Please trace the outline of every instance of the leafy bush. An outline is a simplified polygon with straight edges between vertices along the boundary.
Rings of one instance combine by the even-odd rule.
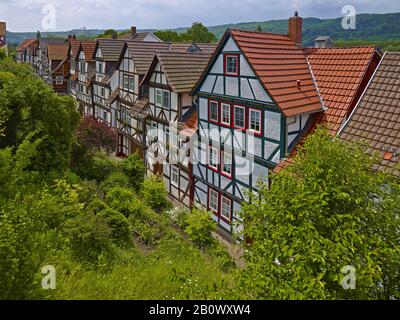
[[[119,186],[120,187],[129,187],[130,185],[130,181],[128,176],[122,172],[120,171],[116,171],[110,174],[102,184],[102,189],[106,190],[115,187]]]
[[[119,164],[116,160],[111,160],[108,155],[104,152],[100,151],[93,153],[88,153],[81,155],[82,150],[74,150],[75,155],[77,152],[80,156],[73,156],[73,160],[71,165],[74,170],[81,178],[89,180],[96,180],[97,182],[101,182],[113,172],[117,169]]]
[[[213,257],[215,262],[221,271],[226,272],[227,272],[236,267],[236,265],[233,259],[222,244],[216,241],[215,242],[215,243],[208,248],[207,253]]]
[[[217,226],[216,222],[211,219],[210,213],[196,209],[194,209],[192,214],[188,215],[186,219],[187,226],[185,230],[191,240],[201,247],[205,247],[209,246],[215,242],[215,240],[212,236],[212,232],[216,230]]]
[[[99,212],[98,216],[105,219],[108,225],[111,229],[111,236],[116,242],[121,244],[124,243],[128,243],[130,238],[130,233],[128,221],[126,217],[121,213],[117,211],[110,208],[106,208]]]
[[[106,201],[109,206],[114,209],[122,213],[126,216],[130,216],[130,210],[132,202],[135,197],[132,191],[126,188],[118,187],[114,187],[107,192],[106,197]]]
[[[145,174],[145,166],[143,161],[140,157],[138,153],[134,153],[122,162],[121,166],[123,171],[129,178],[131,184],[135,189],[139,190],[143,183]]]
[[[147,178],[144,182],[142,193],[148,205],[155,210],[161,210],[166,207],[168,202],[166,198],[167,194],[162,180],[156,177]]]
[[[167,212],[167,216],[169,217],[170,222],[174,225],[184,229],[187,227],[187,223],[186,219],[190,212],[187,208],[179,206],[176,206]]]
[[[109,253],[112,251],[112,243],[111,241],[112,231],[107,222],[103,217],[96,216],[92,213],[84,213],[68,221],[66,228],[66,232],[69,238],[71,249],[74,256],[81,261],[94,263],[99,260],[99,257]]]
[[[95,214],[97,214],[104,210],[109,208],[107,204],[101,200],[97,198],[96,198],[87,206],[88,210],[90,210]]]
[[[132,231],[133,232],[137,235],[139,240],[148,245],[150,244],[154,244],[155,242],[161,238],[161,227],[157,224],[151,222],[155,222],[153,221],[148,221],[142,220],[132,217],[129,220],[130,227]]]

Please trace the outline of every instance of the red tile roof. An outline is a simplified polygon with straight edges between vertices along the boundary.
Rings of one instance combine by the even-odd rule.
[[[70,44],[70,47],[72,56],[76,59],[78,54],[79,49],[81,41],[76,39],[71,39],[69,40]]]
[[[33,44],[37,43],[39,41],[36,39],[27,39],[22,42],[22,43],[18,48],[18,50],[22,50],[25,49]]]
[[[93,57],[96,46],[96,41],[92,41],[88,40],[86,41],[81,41],[82,50],[84,51],[85,56],[86,60],[94,60]]]
[[[228,30],[236,42],[273,99],[286,116],[293,116],[305,113],[318,112],[324,110],[304,52],[301,48],[294,45],[287,35],[237,30]],[[298,86],[298,79],[300,82]]]
[[[352,48],[333,48],[313,49],[309,50],[308,58],[324,103],[324,106],[328,109],[321,116],[318,123],[327,125],[335,135],[346,118],[353,109],[358,98],[357,94],[375,52],[377,48],[371,47],[354,47]]]
[[[349,141],[357,141],[366,143],[365,148],[367,153],[378,153],[381,157],[381,162],[376,165],[374,169],[387,171],[393,175],[400,176],[400,69],[400,53],[391,53],[387,52],[383,58],[374,76],[356,108],[346,124],[340,133],[340,137]]]
[[[49,44],[48,47],[48,54],[49,60],[52,60],[61,61],[67,58],[68,56],[68,52],[69,46],[66,42],[65,44]]]

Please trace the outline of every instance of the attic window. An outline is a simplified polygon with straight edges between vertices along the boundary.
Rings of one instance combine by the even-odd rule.
[[[239,74],[239,55],[237,54],[226,54],[224,57],[225,71],[225,75],[236,76],[240,75]]]

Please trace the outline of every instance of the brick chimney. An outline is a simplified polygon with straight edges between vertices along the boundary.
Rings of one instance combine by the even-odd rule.
[[[132,26],[131,29],[131,38],[135,38],[133,37],[135,36],[137,32],[137,28],[134,26]]]
[[[301,46],[302,42],[302,19],[303,18],[299,17],[297,10],[294,14],[294,16],[289,18],[289,39],[297,46]]]

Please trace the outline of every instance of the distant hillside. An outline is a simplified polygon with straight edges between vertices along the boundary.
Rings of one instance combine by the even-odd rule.
[[[356,30],[343,30],[341,24],[342,18],[330,19],[306,18],[303,21],[303,45],[312,45],[315,38],[321,35],[330,35],[333,39],[350,40],[365,40],[369,43],[377,41],[396,39],[400,39],[400,13],[390,13],[388,14],[363,14],[357,15],[357,21]],[[263,31],[278,33],[287,33],[287,26],[288,22],[286,18],[285,20],[273,20],[261,22],[250,22],[212,26],[208,27],[211,32],[215,33],[219,39],[227,28],[238,28],[248,30],[255,30],[260,26]],[[81,37],[92,37],[103,33],[106,30],[82,30],[78,29],[64,32],[42,33],[42,36],[54,36],[65,37],[69,34],[75,34]],[[35,37],[35,32],[29,33],[11,33],[7,33],[9,43],[20,43],[25,39]],[[188,28],[171,29],[178,32],[184,32]]]

